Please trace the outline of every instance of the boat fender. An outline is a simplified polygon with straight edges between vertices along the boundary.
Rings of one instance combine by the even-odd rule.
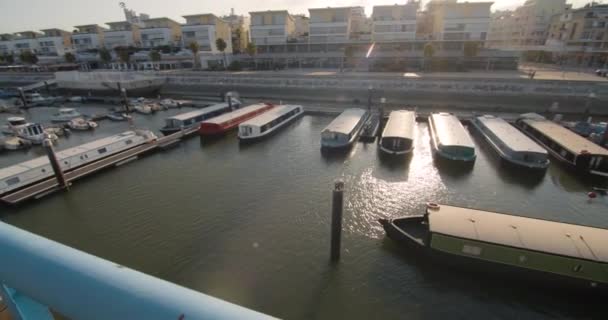
[[[427,209],[433,210],[437,210],[441,208],[440,207],[437,203],[436,203],[431,202],[427,203]]]
[[[596,193],[592,191],[590,192],[588,192],[587,196],[591,199],[595,199],[597,197],[597,193]]]

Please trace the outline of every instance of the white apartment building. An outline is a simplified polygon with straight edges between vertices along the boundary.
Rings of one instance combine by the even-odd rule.
[[[141,46],[141,36],[139,26],[135,24],[130,23],[126,21],[122,21],[118,22],[111,22],[106,24],[110,26],[110,30],[104,30],[104,44],[106,48],[111,49],[118,47],[123,47],[132,46],[137,47]]]
[[[306,35],[308,35],[310,26],[309,23],[310,19],[303,14],[299,14],[297,15],[293,15],[294,20],[295,24],[295,33],[296,37],[302,37]]]
[[[289,40],[295,37],[295,22],[292,16],[285,10],[281,10],[279,11],[272,11],[250,12],[251,22],[250,28],[251,32],[251,40],[256,46],[278,44],[285,44]]]
[[[500,12],[493,15],[486,45],[491,48],[510,49],[533,49],[534,46],[538,47],[544,45],[548,35],[548,30],[552,16],[564,13],[566,9],[572,5],[566,5],[566,0],[527,0],[523,5],[519,7],[514,11]]]
[[[419,2],[410,2],[404,5],[398,5],[374,6],[372,17],[373,21],[372,40],[378,42],[388,42],[410,40],[416,40],[417,22],[417,14],[419,7]]]
[[[108,30],[96,24],[88,25],[75,26],[77,32],[72,33],[72,40],[74,49],[78,51],[83,51],[95,49],[99,49],[104,47],[104,32]]]
[[[196,15],[191,15],[183,16],[187,23],[181,26],[183,47],[187,49],[191,43],[195,42],[198,44],[200,53],[208,53],[217,54],[221,52],[217,49],[216,40],[221,37],[226,42],[227,46],[225,50],[226,53],[232,53],[232,40],[231,29],[229,23],[212,14],[198,14]]]
[[[12,42],[13,36],[12,34],[1,34],[0,37],[0,55],[7,55],[11,54],[14,50],[13,41]]]
[[[41,31],[43,31],[44,35],[38,38],[38,46],[39,44],[38,54],[44,56],[57,56],[61,57],[65,55],[66,52],[72,52],[72,46],[71,33],[60,29],[46,29]]]
[[[37,53],[39,49],[39,45],[38,38],[43,36],[42,34],[37,32],[31,31],[24,31],[22,32],[15,33],[13,39],[12,44],[13,48],[13,52],[17,55],[25,51],[29,51]]]
[[[434,40],[449,41],[478,41],[483,42],[486,40],[490,22],[490,8],[494,2],[457,2],[457,0],[433,0],[427,4],[428,16],[432,25],[432,37]]]
[[[143,22],[146,27],[140,28],[142,47],[147,48],[151,48],[168,45],[169,46],[177,46],[181,45],[181,31],[180,24],[175,21],[165,17],[161,18],[157,18],[145,20]]]
[[[344,43],[349,41],[352,28],[359,30],[360,26],[354,27],[353,18],[355,15],[360,16],[363,9],[362,7],[343,7],[333,8],[330,7],[326,8],[315,8],[309,9],[310,17],[309,43]]]

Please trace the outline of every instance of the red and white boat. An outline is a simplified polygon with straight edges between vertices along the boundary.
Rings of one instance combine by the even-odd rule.
[[[263,113],[275,107],[273,104],[267,103],[261,103],[248,106],[202,122],[199,131],[199,135],[219,135],[238,127],[238,125]]]

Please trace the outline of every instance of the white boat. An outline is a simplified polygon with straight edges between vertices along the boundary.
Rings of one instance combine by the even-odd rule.
[[[165,135],[168,135],[183,130],[187,130],[191,128],[200,126],[201,122],[226,113],[232,111],[231,106],[227,103],[222,103],[214,105],[198,110],[196,110],[173,116],[165,119],[165,126],[159,130]]]
[[[70,129],[82,131],[95,129],[98,125],[97,123],[92,121],[88,121],[82,118],[77,118],[70,120],[67,124],[67,125]]]
[[[60,151],[56,153],[59,164],[64,172],[68,172],[74,169],[118,153],[156,140],[156,136],[151,131],[145,130],[126,131],[126,132],[97,140],[75,147]],[[0,195],[20,189],[53,176],[53,172],[47,156],[43,156],[37,158],[4,168],[0,169]]]
[[[28,106],[47,106],[53,104],[56,100],[55,98],[51,97],[44,97],[38,93],[32,93],[30,94],[26,94],[25,97]]]
[[[34,144],[41,144],[44,139],[57,140],[57,135],[47,131],[41,124],[37,123],[31,123],[27,122],[24,118],[20,117],[11,117],[7,119],[8,124],[3,128],[3,133],[12,135],[29,141]]]
[[[270,135],[278,130],[282,127],[303,114],[303,110],[302,106],[296,105],[279,105],[269,111],[244,122],[239,125],[238,136],[241,141],[253,141]]]
[[[431,137],[431,146],[434,154],[448,160],[470,162],[476,160],[475,146],[470,136],[458,118],[452,114],[448,113],[435,113],[430,115],[428,120]]]
[[[127,114],[119,112],[114,112],[106,115],[107,118],[113,121],[124,121],[128,120],[128,118]]]
[[[352,109],[347,109],[331,122],[321,133],[321,148],[342,148],[349,147],[357,140],[361,130],[369,115],[368,111],[358,108],[350,108]]]
[[[7,137],[3,139],[2,144],[2,148],[6,150],[18,150],[28,148],[33,144],[31,142],[25,139],[18,137],[12,136],[14,137]]]
[[[148,105],[139,104],[134,106],[134,110],[139,113],[144,114],[152,114],[153,112],[152,108]]]
[[[7,134],[14,134],[16,130],[26,125],[27,123],[26,119],[22,117],[11,117],[7,118],[7,124],[2,127],[2,133]]]
[[[534,169],[546,169],[550,164],[547,151],[520,131],[501,118],[490,115],[484,115],[473,119],[472,124],[502,159],[519,166]]]
[[[52,116],[51,121],[56,122],[67,122],[75,118],[83,117],[82,116],[82,114],[81,114],[74,109],[72,108],[60,108],[56,114]]]
[[[416,115],[414,111],[401,110],[397,110],[391,112],[382,134],[379,145],[381,151],[391,155],[404,155],[412,152],[414,148],[415,131],[416,123]]]
[[[166,108],[177,108],[181,106],[178,102],[172,99],[164,99],[160,101],[160,105],[161,105]]]

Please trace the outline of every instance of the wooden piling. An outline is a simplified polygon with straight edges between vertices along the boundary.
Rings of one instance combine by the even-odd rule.
[[[64,174],[58,161],[55,153],[53,147],[52,141],[50,139],[46,139],[43,141],[43,145],[48,157],[58,183],[60,188],[65,189],[69,189],[69,185],[65,179]]]
[[[340,259],[341,243],[342,224],[343,208],[343,200],[344,182],[337,180],[334,185],[334,189],[332,193],[332,213],[331,236],[331,261],[336,262]]]

